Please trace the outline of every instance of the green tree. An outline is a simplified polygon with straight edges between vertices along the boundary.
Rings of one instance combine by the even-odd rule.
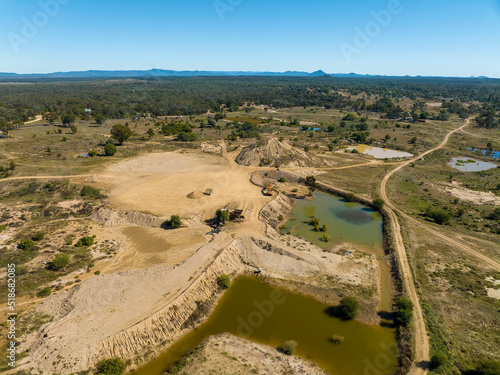
[[[313,176],[307,176],[305,182],[305,184],[308,188],[311,194],[315,191],[318,186],[316,182],[316,178]]]
[[[434,220],[436,223],[441,225],[446,224],[450,221],[452,216],[451,213],[440,208],[436,207],[428,207],[425,214],[428,217]]]
[[[98,155],[98,151],[94,149],[93,149],[88,152],[88,153],[90,157],[94,157]]]
[[[177,140],[185,142],[196,141],[197,137],[196,133],[192,132],[181,132],[177,134]]]
[[[345,194],[344,198],[349,202],[356,202],[356,198],[355,194],[351,193],[346,193],[348,194]]]
[[[94,237],[90,236],[85,236],[83,237],[77,241],[76,246],[77,247],[90,246],[94,244]]]
[[[413,317],[413,305],[412,301],[404,297],[397,300],[395,304],[396,306],[396,310],[394,314],[396,323],[403,326],[408,326],[411,321]]]
[[[231,286],[231,279],[229,275],[225,274],[221,274],[218,278],[217,281],[218,285],[222,288],[227,289]]]
[[[70,128],[72,134],[76,134],[78,130],[77,126],[73,124],[72,125],[71,123]]]
[[[149,138],[150,139],[154,137],[155,133],[155,131],[151,128],[149,128],[147,132],[147,134]]]
[[[417,142],[417,137],[413,137],[410,142],[412,144],[416,144]]]
[[[110,359],[104,359],[99,362],[96,367],[96,375],[120,375],[124,374],[126,367],[125,362],[121,358],[118,357]]]
[[[170,219],[165,221],[164,224],[164,225],[172,228],[173,229],[177,229],[181,227],[182,225],[179,215],[171,215],[171,217]]]
[[[94,115],[94,119],[96,123],[101,127],[106,120],[106,119],[102,114],[98,113]]]
[[[357,315],[360,307],[359,303],[355,298],[350,296],[346,296],[340,301],[340,305],[337,307],[337,311],[339,316],[345,319],[354,319]]]
[[[489,150],[493,150],[493,146],[491,142],[488,142],[487,145],[487,149]]]
[[[128,129],[130,128],[124,125],[118,124],[112,127],[111,132],[111,136],[118,141],[120,145],[127,141],[133,134],[132,130]]]
[[[343,121],[355,121],[357,118],[354,114],[350,113],[346,115],[343,119]]]
[[[382,210],[385,204],[385,201],[382,199],[378,198],[374,200],[372,204],[374,209],[378,211]]]
[[[216,217],[218,218],[219,222],[226,222],[230,220],[229,212],[227,210],[223,209],[218,209],[216,212]]]
[[[105,155],[107,156],[111,156],[115,155],[117,151],[117,147],[114,144],[110,143],[106,143],[105,147],[104,145]]]
[[[49,122],[50,125],[54,125],[55,122],[58,118],[59,117],[57,113],[55,112],[48,112],[43,115],[43,119],[44,119]]]
[[[64,253],[60,253],[56,255],[55,256],[52,261],[48,263],[48,267],[47,268],[54,271],[59,271],[59,270],[64,268],[69,265],[70,261],[70,258],[68,254]]]
[[[61,116],[61,121],[62,119],[63,126],[68,126],[68,127],[74,123],[76,119],[75,115],[71,113],[66,113]]]
[[[448,356],[443,352],[439,351],[432,355],[429,366],[431,370],[435,370],[447,364],[448,360]]]

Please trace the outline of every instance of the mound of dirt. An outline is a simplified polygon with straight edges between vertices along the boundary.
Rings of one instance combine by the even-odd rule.
[[[94,174],[94,175],[86,179],[85,182],[101,182],[101,178],[98,175]]]
[[[255,145],[249,146],[243,149],[236,159],[236,163],[247,166],[260,166],[297,167],[310,167],[329,166],[335,164],[331,162],[296,148],[284,142],[280,142],[277,138],[271,138],[261,146]]]
[[[196,190],[187,195],[187,198],[192,199],[199,199],[203,197],[204,195],[204,193],[198,190]]]

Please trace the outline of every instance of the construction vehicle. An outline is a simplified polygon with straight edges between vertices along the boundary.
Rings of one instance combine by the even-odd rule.
[[[269,185],[269,186],[264,188],[263,190],[263,194],[266,196],[272,196],[272,190],[273,186],[271,182]]]

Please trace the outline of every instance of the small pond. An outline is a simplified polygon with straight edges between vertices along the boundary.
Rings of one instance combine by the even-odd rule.
[[[464,157],[458,158],[453,158],[449,165],[454,168],[464,172],[476,172],[488,170],[498,167],[498,165],[493,163],[481,161],[475,159]]]
[[[406,152],[377,147],[373,147],[366,145],[359,145],[355,147],[348,147],[347,150],[351,151],[355,149],[361,154],[370,155],[377,159],[400,158],[404,158],[414,156],[411,154]]]
[[[211,335],[226,332],[277,348],[287,340],[294,340],[298,343],[296,354],[315,363],[333,375],[363,374],[367,371],[374,371],[381,375],[391,374],[397,362],[397,350],[395,330],[387,327],[366,325],[357,321],[344,321],[329,315],[329,306],[312,298],[289,292],[266,284],[259,279],[246,277],[237,279],[221,299],[209,320],[180,339],[165,353],[132,373],[138,375],[161,375],[185,353]],[[334,344],[329,340],[333,334],[344,336],[344,343]]]
[[[483,155],[490,158],[495,159],[499,159],[500,161],[500,151],[496,151],[484,149],[468,148],[468,150],[475,152],[479,152]]]

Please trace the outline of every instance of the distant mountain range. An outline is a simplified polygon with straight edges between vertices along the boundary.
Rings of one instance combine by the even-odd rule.
[[[204,77],[227,76],[246,76],[269,77],[320,77],[324,76],[339,77],[385,77],[387,76],[369,75],[365,75],[353,73],[346,74],[342,73],[330,74],[326,73],[322,70],[318,70],[312,73],[299,71],[273,72],[234,71],[182,71],[154,69],[148,70],[99,70],[77,71],[46,73],[21,74],[13,73],[0,73],[0,79],[25,78],[136,78],[159,77]],[[486,77],[468,77],[471,78],[488,78]],[[415,78],[423,78],[420,75]]]
[[[300,77],[311,77],[328,76],[328,74],[321,70],[311,73],[298,71],[276,72],[263,72],[241,71],[180,71],[170,70],[153,69],[149,70],[118,70],[114,71],[104,70],[73,71],[67,72],[41,73],[28,74],[6,73],[0,73],[0,78],[121,78],[144,77],[189,77],[212,76],[267,76]]]

